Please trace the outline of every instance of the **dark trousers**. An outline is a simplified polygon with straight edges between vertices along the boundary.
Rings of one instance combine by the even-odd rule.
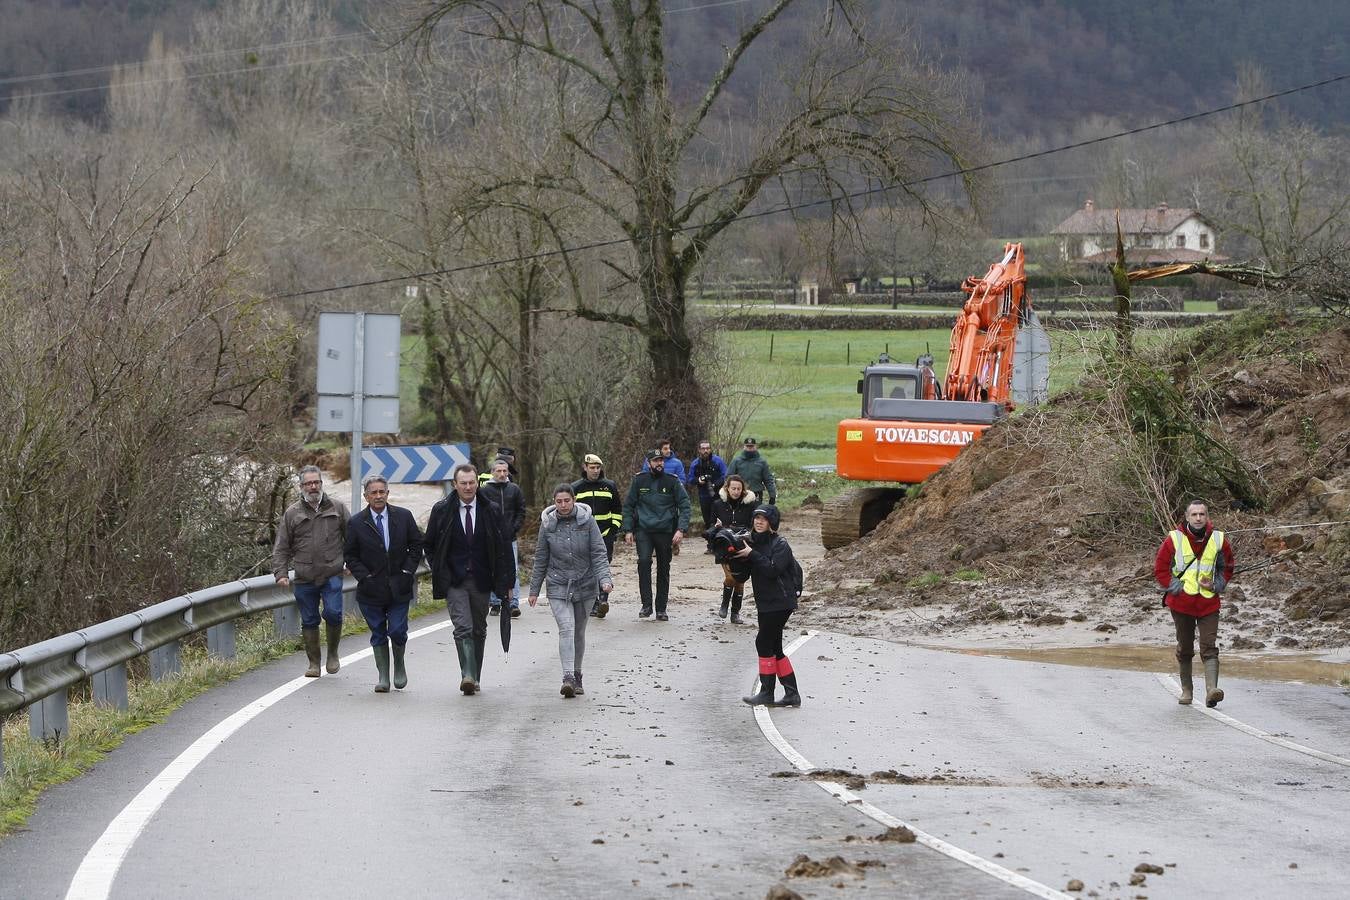
[[[1202,617],[1197,617],[1179,613],[1173,610],[1172,615],[1174,621],[1177,641],[1176,654],[1178,661],[1187,661],[1193,658],[1196,634],[1199,634],[1200,654],[1202,659],[1218,658],[1217,637],[1219,615],[1218,611]]]
[[[635,544],[638,556],[639,591],[643,608],[652,608],[653,598],[651,571],[653,558],[655,554],[657,568],[655,603],[655,612],[666,613],[669,596],[670,567],[673,554],[672,549],[673,532],[652,532],[639,529],[634,534]]]
[[[370,644],[374,647],[384,646],[388,640],[396,646],[404,646],[408,639],[410,601],[396,602],[388,606],[382,606],[358,601],[361,612],[370,630]]]
[[[480,590],[469,579],[460,585],[448,587],[446,599],[447,608],[453,627],[453,636],[456,641],[472,637],[481,642],[486,639],[490,591]]]
[[[605,545],[607,557],[608,561],[612,563],[613,559],[614,547],[616,542],[617,532],[614,532],[607,535],[602,535],[602,539]],[[592,612],[600,603],[608,600],[608,595],[599,590],[597,581],[597,595],[591,604]]]
[[[780,658],[784,657],[783,646],[783,633],[792,610],[781,611],[757,611],[758,630],[755,641],[758,657],[763,658]]]
[[[713,525],[713,515],[712,511],[713,507],[714,499],[710,496],[706,498],[700,494],[698,498],[702,516],[703,526],[705,531],[711,529]]]

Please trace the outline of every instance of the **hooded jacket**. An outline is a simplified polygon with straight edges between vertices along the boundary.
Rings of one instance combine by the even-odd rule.
[[[738,501],[733,501],[729,498],[727,490],[723,485],[713,505],[713,513],[714,521],[721,521],[721,526],[738,530],[747,530],[752,527],[753,513],[757,505],[757,495],[752,491],[747,490]]]
[[[745,481],[748,489],[755,491],[767,502],[771,504],[775,502],[777,493],[775,480],[767,461],[757,450],[751,451],[743,450],[736,454],[728,468],[728,475],[740,475]]]
[[[545,585],[549,601],[594,602],[602,585],[612,585],[606,548],[597,523],[589,507],[582,503],[575,503],[573,515],[561,517],[553,504],[543,510],[530,581],[529,596],[536,596]]]
[[[798,604],[794,587],[794,555],[788,542],[774,531],[752,532],[748,540],[752,550],[747,558],[751,566],[751,579],[756,607],[761,612],[796,610]]]

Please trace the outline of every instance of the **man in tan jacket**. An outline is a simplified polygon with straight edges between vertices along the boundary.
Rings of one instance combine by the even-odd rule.
[[[302,635],[308,659],[307,677],[320,677],[320,647],[318,629],[321,616],[327,627],[327,671],[331,674],[339,671],[338,647],[343,623],[343,594],[344,542],[350,513],[343,503],[323,492],[321,469],[310,464],[300,470],[301,498],[286,509],[278,525],[273,554],[273,573],[277,583],[283,587],[292,585],[289,575],[291,568],[295,569],[294,594],[301,613]]]

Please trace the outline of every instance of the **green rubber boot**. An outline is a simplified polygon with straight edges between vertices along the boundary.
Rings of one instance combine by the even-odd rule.
[[[393,676],[392,686],[397,689],[402,689],[406,687],[408,680],[405,665],[405,657],[406,645],[392,644]]]
[[[477,690],[477,680],[476,676],[477,666],[473,637],[458,640],[460,655],[462,662],[462,669],[460,689],[465,696],[474,694]]]
[[[1182,705],[1190,705],[1193,701],[1193,685],[1192,681],[1193,675],[1191,658],[1184,660],[1179,660],[1179,671],[1182,694],[1177,702]]]
[[[1206,707],[1213,708],[1224,699],[1224,691],[1218,687],[1219,659],[1217,657],[1203,660],[1206,686]]]
[[[373,691],[379,693],[387,693],[390,689],[390,652],[388,644],[372,647],[378,674],[378,681]]]

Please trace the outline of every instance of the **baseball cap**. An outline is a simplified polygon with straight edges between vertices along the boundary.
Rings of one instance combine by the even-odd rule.
[[[744,438],[743,444],[748,445],[756,444],[758,443],[755,437],[751,436],[748,436]]]
[[[661,452],[659,448],[653,448],[648,451],[646,457],[648,461],[659,460],[664,460],[664,456]]]
[[[497,448],[497,456],[503,458],[508,458],[506,457],[514,458],[515,452],[513,448],[505,446]]]
[[[592,464],[603,465],[601,458],[597,455],[592,453],[587,453],[584,458],[584,464],[588,465]]]

